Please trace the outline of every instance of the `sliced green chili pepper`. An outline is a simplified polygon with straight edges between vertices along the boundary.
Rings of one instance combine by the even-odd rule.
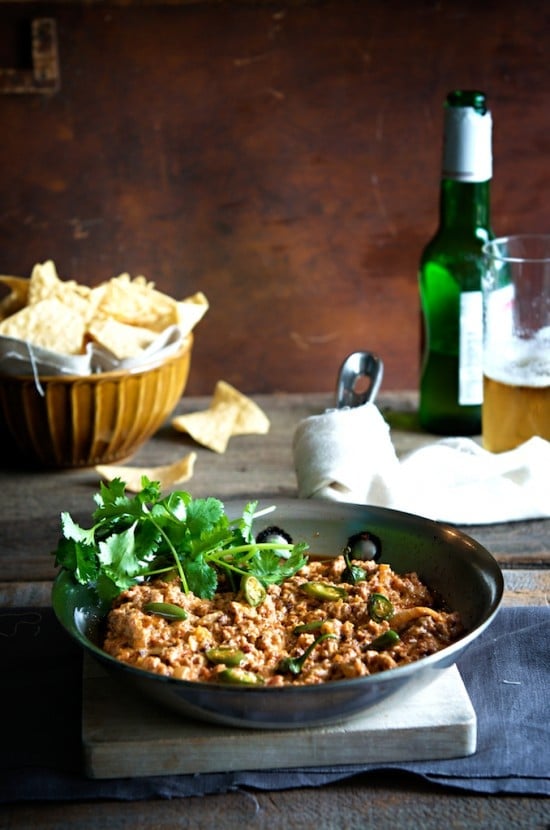
[[[278,673],[290,673],[296,675],[301,673],[304,663],[315,647],[324,640],[331,638],[332,639],[338,639],[336,635],[328,633],[326,633],[317,638],[303,653],[299,658],[294,658],[288,657],[281,660],[278,665],[277,670]]]
[[[235,667],[227,668],[218,675],[218,679],[229,684],[250,686],[257,685],[261,685],[264,683],[263,678],[250,671],[249,671]]]
[[[345,589],[335,585],[322,582],[306,582],[300,586],[300,589],[309,596],[320,600],[335,601],[343,599],[347,597],[347,593]]]
[[[387,630],[370,643],[369,648],[380,651],[390,648],[401,640],[398,633],[392,629]]]
[[[370,616],[374,621],[379,622],[390,619],[393,615],[394,611],[394,607],[390,600],[385,595],[378,593],[373,593],[369,595],[368,604],[368,611]]]
[[[247,603],[253,607],[260,605],[265,600],[266,594],[266,589],[257,577],[249,574],[242,578],[241,583],[241,589]]]
[[[366,575],[364,569],[358,566],[352,564],[348,548],[342,553],[346,564],[346,567],[342,573],[341,580],[344,582],[354,585],[357,583],[366,579]]]
[[[320,620],[316,620],[297,626],[293,629],[293,633],[296,635],[306,632],[311,632],[320,629],[324,624],[327,620],[322,619]]]
[[[183,620],[187,619],[187,612],[181,607],[170,603],[158,602],[150,602],[143,606],[144,611],[155,614],[170,620]]]
[[[218,664],[224,664],[228,666],[238,666],[245,660],[245,654],[240,650],[224,645],[212,648],[206,652],[206,657],[211,663]]]

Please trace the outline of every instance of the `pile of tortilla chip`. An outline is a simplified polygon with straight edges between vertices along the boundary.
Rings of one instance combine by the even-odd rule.
[[[122,274],[93,287],[82,285],[72,280],[60,280],[52,260],[34,265],[30,278],[0,275],[0,282],[10,291],[0,302],[0,335],[26,341],[38,347],[65,355],[83,355],[89,342],[98,345],[120,360],[137,357],[164,331],[171,326],[178,326],[183,337],[189,333],[207,311],[208,303],[203,294],[199,292],[179,302],[156,289],[154,283],[147,281],[142,275],[132,278],[127,274]]]

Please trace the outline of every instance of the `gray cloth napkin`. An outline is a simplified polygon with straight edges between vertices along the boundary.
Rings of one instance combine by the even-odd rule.
[[[40,800],[61,801],[106,798],[128,800],[181,797],[227,792],[240,789],[277,790],[299,787],[314,787],[356,777],[357,786],[368,786],[370,773],[385,770],[412,774],[434,783],[473,792],[550,795],[550,715],[548,694],[550,675],[550,607],[517,607],[501,609],[492,624],[467,650],[458,665],[478,718],[478,746],[475,755],[457,759],[387,764],[304,768],[288,770],[254,771],[98,781],[87,779],[76,771],[81,768],[80,722],[81,653],[58,625],[49,609],[0,609],[0,657],[2,661],[4,698],[0,763],[0,803]]]

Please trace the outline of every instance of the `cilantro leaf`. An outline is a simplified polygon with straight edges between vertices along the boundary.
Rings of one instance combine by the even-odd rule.
[[[255,542],[253,527],[257,506],[256,500],[247,504],[240,518],[230,521],[220,500],[213,497],[194,499],[187,491],[175,491],[163,496],[158,483],[142,477],[142,490],[133,495],[126,494],[126,484],[120,479],[101,484],[99,492],[94,497],[95,509],[92,515],[93,526],[88,529],[83,528],[66,512],[61,514],[62,535],[54,552],[57,565],[73,573],[76,580],[93,588],[103,598],[111,599],[123,590],[141,580],[175,570],[179,575],[184,591],[193,591],[198,597],[211,598],[217,590],[220,575],[224,573],[233,585],[242,575],[253,574],[266,585],[281,582],[304,565],[306,545],[279,544],[259,545]]]
[[[289,557],[281,558],[280,554],[275,550],[258,550],[250,560],[249,564],[250,572],[266,585],[272,583],[279,584],[289,577],[306,564],[307,560],[304,554],[306,547],[305,545],[295,545],[293,551]]]
[[[93,547],[94,541],[94,529],[84,529],[73,520],[69,513],[65,512],[61,514],[61,523],[64,537]]]
[[[253,526],[254,517],[258,502],[256,501],[250,501],[245,507],[241,518],[238,523],[238,530],[240,533],[244,542],[253,543],[254,537],[252,526]]]
[[[94,547],[77,542],[73,539],[65,539],[60,539],[56,553],[56,559],[55,564],[60,565],[65,569],[73,572],[77,581],[82,584],[87,584],[95,581],[99,570]]]
[[[207,562],[204,556],[200,555],[186,564],[186,572],[189,588],[194,594],[202,598],[211,599],[215,594],[218,584],[218,579],[216,571]]]
[[[225,516],[223,503],[217,499],[211,497],[204,499],[197,499],[189,503],[187,510],[187,527],[191,536],[204,537],[218,528],[220,522]]]
[[[142,478],[143,488],[137,495],[130,497],[125,494],[125,483],[117,478],[108,484],[101,482],[100,492],[95,498],[97,508],[93,515],[94,522],[103,526],[110,526],[114,527],[121,524],[128,524],[137,519],[143,519],[147,512],[147,504],[156,502],[160,495],[160,487],[158,483],[150,482],[146,478]]]
[[[120,533],[113,534],[106,539],[98,543],[98,560],[103,567],[103,571],[109,575],[117,585],[124,588],[132,584],[133,578],[141,571],[141,564],[136,555],[136,548],[135,525]]]

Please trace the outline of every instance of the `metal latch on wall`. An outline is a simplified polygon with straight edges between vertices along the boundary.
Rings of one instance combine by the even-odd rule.
[[[48,18],[36,18],[31,25],[31,31],[32,69],[18,69],[0,68],[0,94],[51,94],[57,92],[60,87],[60,78],[58,52],[57,31],[55,21]]]

